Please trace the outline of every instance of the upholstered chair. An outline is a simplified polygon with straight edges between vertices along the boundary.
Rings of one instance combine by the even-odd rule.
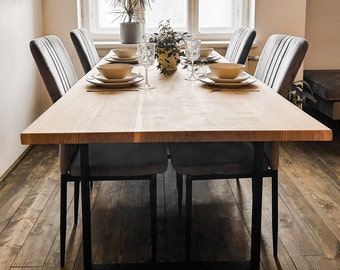
[[[152,259],[155,260],[157,239],[156,226],[156,175],[162,173],[166,170],[168,162],[167,157],[167,148],[165,144],[147,143],[138,143],[134,144],[93,144],[89,145],[89,180],[125,180],[148,179],[150,183],[151,233],[152,245]],[[35,61],[51,98],[54,103],[60,98],[78,81],[71,61],[65,48],[60,40],[57,36],[52,35],[42,37],[35,39],[30,42],[30,48]],[[61,181],[60,220],[60,262],[62,267],[65,261],[67,198],[67,182],[71,181],[75,183],[74,198],[75,215],[74,219],[77,224],[79,193],[80,172],[79,147],[76,145],[60,145],[59,150]]]
[[[199,180],[241,178],[253,178],[254,156],[254,147],[252,143],[242,142],[219,143],[211,142],[212,143],[174,143],[169,146],[172,163],[177,175],[178,203],[178,209],[179,215],[181,215],[182,201],[182,189],[183,175],[186,175],[186,224],[190,224],[186,226],[186,249],[187,259],[189,258],[190,252],[192,189],[192,181]],[[307,51],[308,45],[307,41],[303,38],[284,35],[272,35],[267,41],[261,54],[259,60],[255,73],[255,77],[270,86],[273,90],[286,97],[290,86],[294,79]],[[264,143],[264,153],[263,176],[272,178],[272,217],[273,251],[275,258],[277,254],[278,228],[278,177],[279,155],[279,147],[277,143]]]

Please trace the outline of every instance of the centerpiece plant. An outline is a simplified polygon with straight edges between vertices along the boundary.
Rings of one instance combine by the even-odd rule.
[[[178,32],[173,29],[170,24],[170,19],[159,22],[159,29],[158,33],[152,34],[148,41],[156,44],[156,52],[155,56],[158,60],[157,68],[161,70],[161,74],[167,74],[171,71],[177,70],[177,66],[180,62],[180,57],[185,55],[183,51],[182,52],[181,46],[184,42],[184,39],[188,36],[187,32]]]

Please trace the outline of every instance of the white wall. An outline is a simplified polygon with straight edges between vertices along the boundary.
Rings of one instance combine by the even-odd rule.
[[[270,35],[278,33],[293,35],[304,37],[305,33],[305,20],[306,4],[306,0],[256,0],[255,21],[255,28],[257,32],[256,39],[259,45],[259,52],[261,51],[265,42]]]
[[[44,35],[54,34],[58,36],[62,41],[64,45],[72,60],[74,66],[79,77],[84,75],[84,73],[77,55],[70,37],[70,31],[78,27],[77,18],[77,0],[43,0],[44,26]]]
[[[260,55],[261,52],[266,41],[270,35],[278,33],[291,35],[305,37],[305,27],[306,0],[256,0],[255,15],[255,28],[257,33],[256,40],[258,47],[251,50],[250,55]],[[256,66],[256,63],[250,61],[248,69],[254,70]],[[298,76],[301,77],[302,69]]]
[[[340,36],[339,32],[340,26],[340,17],[339,13],[340,9],[340,0],[329,0],[325,1],[315,0],[308,0],[306,19],[306,37],[310,45],[305,62],[305,69],[340,69]]]
[[[42,15],[41,0],[0,0],[0,34],[1,38],[0,47],[0,56],[1,62],[0,81],[1,83],[0,90],[0,177],[11,166],[27,147],[22,145],[20,141],[20,132],[23,130],[48,106],[49,98],[43,90],[41,86],[42,81],[37,75],[35,66],[29,48],[29,41],[33,38],[42,34]]]

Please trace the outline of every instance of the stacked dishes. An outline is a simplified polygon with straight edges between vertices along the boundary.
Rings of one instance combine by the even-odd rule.
[[[218,54],[214,53],[214,49],[212,48],[205,48],[205,47],[200,49],[200,56],[198,60],[196,61],[199,63],[211,63],[215,62],[220,59],[220,56]],[[186,56],[182,57],[185,63],[190,62]]]
[[[207,57],[212,54],[212,53],[214,49],[212,48],[205,47],[201,47],[200,50],[200,57]]]
[[[136,49],[112,49],[112,53],[104,59],[112,63],[128,63],[133,64],[138,63],[138,60],[136,54]]]
[[[217,55],[213,53],[211,54],[204,58],[205,57],[201,57],[200,56],[199,61],[205,61],[205,58],[208,63],[210,63],[216,62],[216,61],[220,59],[220,56]]]
[[[133,67],[131,64],[106,64],[98,66],[99,73],[94,75],[87,78],[87,81],[98,86],[108,88],[121,88],[128,87],[143,80],[143,76],[139,74],[133,73],[131,71]]]
[[[204,47],[200,49],[200,56],[199,61],[210,62],[208,63],[214,62],[220,59],[220,57],[218,55],[214,54],[214,49],[212,48],[208,48]]]
[[[228,88],[240,88],[253,83],[257,80],[244,71],[245,66],[240,64],[226,63],[216,63],[208,66],[212,72],[205,74],[207,75],[201,75],[198,79],[202,82],[214,86]]]

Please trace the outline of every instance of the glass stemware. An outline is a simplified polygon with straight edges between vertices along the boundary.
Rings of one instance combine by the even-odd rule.
[[[188,80],[193,81],[198,79],[194,71],[194,61],[198,59],[200,55],[201,40],[195,39],[188,39],[186,40],[185,41],[185,54],[186,58],[190,60],[191,64],[191,71],[189,76],[184,79]]]
[[[205,64],[206,65],[208,61],[207,57],[200,57],[198,61],[199,63],[199,65],[198,74],[202,75],[206,75],[207,71],[206,68]]]
[[[154,63],[155,59],[155,44],[153,43],[141,43],[137,44],[137,53],[138,63],[143,66],[144,66],[145,70],[145,81],[144,85],[139,87],[139,88],[144,90],[151,89],[155,88],[155,86],[149,84],[148,77],[148,68]]]

